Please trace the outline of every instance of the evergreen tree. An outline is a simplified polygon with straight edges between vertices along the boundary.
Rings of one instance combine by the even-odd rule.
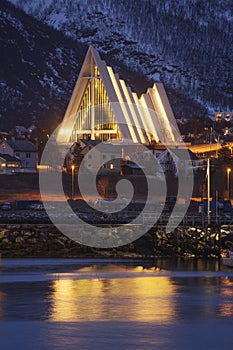
[[[71,147],[72,163],[74,165],[78,167],[79,167],[82,161],[83,157],[83,155],[81,153],[82,149],[81,145],[79,141],[75,142]]]

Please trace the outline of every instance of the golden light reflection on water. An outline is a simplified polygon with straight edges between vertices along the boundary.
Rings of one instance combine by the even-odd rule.
[[[228,278],[230,277],[226,277],[222,278],[222,283],[223,287],[220,294],[222,298],[222,302],[221,302],[219,311],[219,315],[223,317],[232,317],[233,315],[233,281]]]
[[[5,295],[6,297],[5,293],[4,293],[0,291],[0,319],[3,318],[4,314],[3,306],[2,306],[5,299]]]
[[[53,285],[52,304],[52,308],[50,320],[55,321],[73,321],[77,322],[90,321],[108,321],[108,320],[152,322],[167,323],[172,322],[175,316],[175,303],[176,287],[172,283],[169,277],[143,277],[124,278],[124,276],[120,278],[101,278],[73,280],[68,280],[62,279],[54,281]],[[133,272],[143,271],[141,267]]]

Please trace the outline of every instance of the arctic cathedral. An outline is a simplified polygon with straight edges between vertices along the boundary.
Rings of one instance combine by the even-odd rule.
[[[72,143],[78,140],[120,141],[125,140],[135,143],[148,144],[152,142],[162,142],[168,144],[173,144],[181,141],[179,130],[164,88],[163,83],[156,83],[143,94],[140,97],[127,86],[124,80],[120,79],[117,74],[114,74],[113,69],[104,62],[100,57],[98,53],[93,47],[89,47],[70,101],[67,108],[64,118],[58,133],[58,141],[62,143]]]

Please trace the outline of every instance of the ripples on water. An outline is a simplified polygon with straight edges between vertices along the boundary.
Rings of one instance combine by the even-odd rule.
[[[159,260],[154,264],[142,262],[52,259],[18,259],[5,259],[0,272],[0,330],[3,349],[16,349],[20,343],[23,349],[96,349],[100,350],[119,349],[181,349],[203,348],[209,345],[213,349],[231,349],[233,342],[232,330],[233,324],[233,269],[223,269],[219,262],[193,261],[182,261]],[[212,331],[217,326],[218,333]]]

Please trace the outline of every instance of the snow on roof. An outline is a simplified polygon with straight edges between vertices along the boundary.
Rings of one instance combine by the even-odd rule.
[[[36,152],[36,147],[32,143],[27,140],[7,140],[3,142],[7,143],[14,151],[25,152]]]

